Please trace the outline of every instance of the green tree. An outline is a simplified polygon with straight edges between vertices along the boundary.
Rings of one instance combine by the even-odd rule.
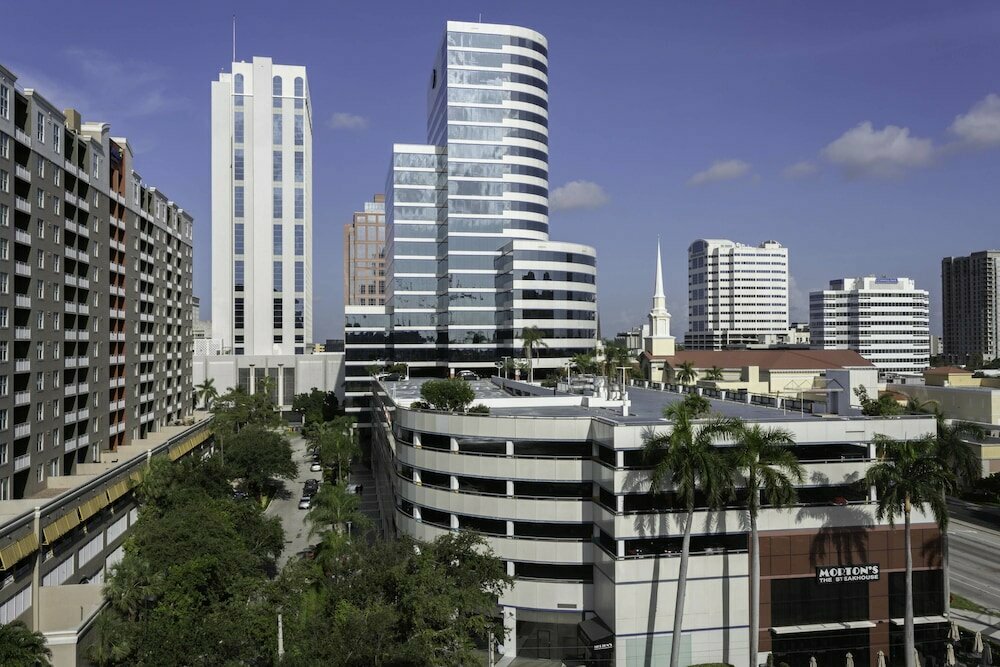
[[[325,421],[324,410],[326,394],[317,388],[313,387],[309,392],[297,394],[293,397],[292,410],[302,416],[304,426]]]
[[[685,385],[693,384],[697,378],[697,372],[692,362],[686,361],[678,365],[675,369],[675,378],[678,383]]]
[[[617,370],[621,367],[632,366],[632,359],[629,350],[622,342],[606,339],[603,343],[603,360],[604,374],[609,384],[613,383],[622,374]]]
[[[0,664],[11,667],[33,667],[41,665],[47,666],[51,664],[50,659],[52,655],[51,650],[47,647],[45,638],[41,632],[31,631],[21,620],[15,620],[7,624],[0,624]]]
[[[288,439],[282,434],[258,425],[250,425],[244,427],[226,443],[225,466],[230,478],[241,480],[245,490],[259,500],[268,484],[273,478],[294,479],[298,472],[297,467],[292,458],[292,450]]]
[[[595,357],[591,352],[575,354],[572,358],[572,366],[576,368],[579,373],[584,374],[596,372],[598,365]]]
[[[875,438],[878,461],[868,469],[865,478],[866,485],[875,487],[878,499],[876,515],[879,520],[887,519],[892,527],[901,515],[904,520],[905,574],[904,655],[906,667],[914,667],[914,623],[912,577],[911,513],[914,507],[922,511],[925,506],[929,508],[942,532],[946,530],[948,521],[947,506],[943,492],[953,488],[955,478],[935,454],[935,440],[932,435],[916,440],[896,440],[877,434]]]
[[[212,403],[219,395],[217,390],[214,385],[214,378],[206,378],[203,382],[195,386],[196,397],[201,400],[202,404],[206,410],[211,410]]]
[[[791,433],[784,429],[762,429],[760,425],[749,426],[741,422],[733,436],[737,443],[732,452],[731,462],[743,477],[746,491],[745,507],[748,515],[751,535],[750,589],[750,657],[757,656],[760,630],[759,608],[760,592],[760,566],[758,520],[762,495],[767,505],[776,508],[788,507],[796,502],[797,496],[795,485],[804,482],[804,469],[790,448],[794,441]]]
[[[862,414],[868,416],[890,416],[903,414],[904,408],[893,398],[891,394],[886,393],[879,395],[877,399],[871,399],[864,385],[854,388],[854,392],[861,404],[862,410]]]
[[[705,379],[713,381],[720,381],[724,379],[723,369],[717,366],[712,366],[712,368],[705,372]]]
[[[312,505],[306,517],[311,524],[310,535],[315,535],[330,531],[339,534],[346,534],[348,522],[353,532],[355,527],[362,529],[369,527],[368,518],[360,512],[360,496],[348,491],[345,483],[322,485],[312,500]]]
[[[548,347],[544,334],[536,325],[522,328],[521,334],[522,346],[528,365],[529,377],[529,382],[534,382],[534,358],[536,350],[543,347]]]
[[[469,404],[475,399],[475,393],[470,384],[461,378],[450,378],[438,380],[428,380],[421,385],[420,393],[422,398],[437,410],[452,411],[464,411]]]
[[[670,666],[678,667],[683,623],[691,534],[696,498],[699,492],[704,495],[710,508],[720,508],[733,493],[733,469],[714,444],[714,440],[731,437],[738,425],[731,420],[713,417],[696,424],[696,417],[691,407],[680,400],[664,408],[664,416],[673,423],[669,434],[657,433],[653,428],[643,434],[645,456],[653,465],[650,483],[650,493],[671,492],[684,511],[684,530],[675,604],[673,634]]]

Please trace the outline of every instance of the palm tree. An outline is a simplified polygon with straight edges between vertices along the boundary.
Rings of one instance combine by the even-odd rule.
[[[675,370],[675,378],[679,383],[684,385],[691,384],[697,379],[697,372],[694,367],[692,362],[686,361],[677,366]]]
[[[986,437],[986,430],[973,423],[958,421],[946,422],[943,413],[935,412],[937,419],[935,445],[935,455],[941,465],[955,476],[956,487],[962,487],[981,477],[981,459],[969,443],[969,439],[980,441]],[[942,558],[944,570],[944,589],[946,608],[950,608],[950,582],[948,574],[950,563],[950,548],[948,535],[945,531],[942,535]],[[942,489],[942,494],[946,496],[946,490]]]
[[[908,400],[904,409],[907,414],[939,414],[939,402],[936,400],[922,400],[912,397],[911,396]]]
[[[330,422],[334,433],[333,446],[334,457],[337,465],[337,482],[342,478],[346,478],[345,471],[349,473],[351,461],[362,453],[356,437],[356,432],[353,428],[355,421],[352,417],[340,416]]]
[[[44,635],[40,632],[30,630],[23,621],[15,620],[10,623],[0,625],[0,664],[16,667],[33,667],[37,665],[51,666],[50,659],[52,655],[51,650],[47,647]]]
[[[794,443],[792,434],[784,429],[763,429],[758,425],[747,426],[741,423],[735,437],[738,443],[732,453],[732,463],[745,479],[746,496],[745,507],[749,516],[751,538],[750,601],[750,656],[755,665],[758,653],[759,631],[760,562],[757,518],[759,513],[762,493],[767,505],[777,508],[786,507],[795,503],[797,496],[795,485],[804,481],[804,468],[789,447]]]
[[[195,386],[196,397],[198,397],[202,402],[206,410],[211,410],[211,405],[214,400],[218,398],[219,394],[217,390],[214,386],[214,378],[207,378],[200,384]]]
[[[731,420],[715,417],[697,425],[695,411],[683,400],[667,406],[663,415],[673,423],[670,434],[660,434],[651,429],[643,434],[645,457],[654,464],[650,482],[650,493],[672,492],[685,513],[681,555],[675,604],[670,666],[677,667],[681,642],[691,535],[696,495],[700,492],[706,497],[709,507],[718,508],[731,496],[733,485],[732,468],[713,444],[714,440],[732,435],[737,425]]]
[[[571,360],[572,365],[577,368],[578,372],[583,373],[588,373],[593,372],[597,364],[592,353],[581,353],[573,356]]]
[[[347,489],[346,484],[341,483],[336,485],[326,484],[322,485],[317,493],[313,498],[313,506],[309,511],[306,517],[311,524],[310,536],[323,533],[331,529],[338,534],[345,534],[348,523],[361,527],[367,525],[368,519],[360,513],[360,497],[356,494],[350,493]]]
[[[713,366],[712,368],[705,372],[705,379],[715,381],[719,381],[723,380],[723,369],[717,366]]]
[[[549,346],[545,341],[543,332],[536,326],[524,327],[521,333],[522,346],[525,356],[528,360],[529,382],[533,382],[533,364],[534,352],[537,348]]]
[[[904,517],[905,573],[904,655],[906,667],[914,667],[914,623],[912,578],[911,511],[915,507],[922,511],[925,505],[929,507],[941,531],[946,531],[948,520],[947,508],[942,490],[952,489],[954,482],[954,475],[943,466],[935,454],[936,444],[933,436],[912,440],[896,440],[877,434],[874,439],[879,461],[870,467],[865,476],[865,484],[875,487],[878,497],[876,516],[880,521],[888,518],[890,526],[894,526],[896,517]]]

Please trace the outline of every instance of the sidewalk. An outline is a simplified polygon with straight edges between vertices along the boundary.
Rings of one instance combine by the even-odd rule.
[[[962,628],[974,632],[981,632],[984,638],[988,637],[996,641],[1000,642],[1000,616],[995,616],[987,614],[978,614],[973,612],[952,608],[950,611],[950,619],[954,621]]]

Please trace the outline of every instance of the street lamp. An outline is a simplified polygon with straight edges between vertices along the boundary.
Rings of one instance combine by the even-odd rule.
[[[278,362],[278,385],[277,389],[278,407],[279,414],[281,412],[284,404],[283,377],[283,371],[284,363]]]
[[[503,356],[502,359],[503,359],[504,379],[509,379],[509,373],[508,371],[509,367],[509,360],[513,357],[509,356]]]
[[[249,394],[252,396],[255,392],[255,385],[256,381],[255,374],[255,364],[250,362],[249,367],[250,370],[249,375]]]

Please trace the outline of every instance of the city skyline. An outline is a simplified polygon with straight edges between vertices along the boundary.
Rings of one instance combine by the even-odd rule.
[[[982,233],[1000,204],[988,177],[1000,163],[1000,98],[988,66],[998,55],[988,31],[1000,9],[980,3],[959,14],[935,8],[883,5],[860,12],[811,7],[709,9],[636,4],[621,8],[581,7],[569,18],[554,8],[512,4],[484,6],[482,20],[526,25],[548,35],[562,63],[552,81],[552,159],[553,219],[562,236],[596,246],[600,257],[599,303],[604,336],[640,323],[648,309],[644,268],[652,258],[651,239],[662,235],[666,295],[676,331],[686,330],[686,247],[697,238],[774,238],[790,249],[790,319],[803,322],[808,316],[807,293],[842,275],[907,275],[931,294],[931,331],[941,332],[940,259],[998,246]],[[426,131],[418,115],[397,112],[422,106],[431,58],[401,67],[395,54],[439,38],[444,19],[476,20],[458,8],[417,9],[402,5],[314,10],[308,25],[324,26],[322,33],[301,25],[302,15],[255,4],[238,18],[237,61],[259,55],[309,67],[316,114],[316,258],[315,338],[340,337],[342,305],[339,264],[341,231],[362,197],[379,190],[393,141],[421,141]],[[87,118],[114,114],[122,131],[158,158],[143,173],[185,203],[197,221],[195,293],[209,303],[209,84],[231,58],[230,13],[223,8],[198,7],[204,21],[183,22],[184,7],[108,11],[106,28],[123,34],[116,46],[96,48],[64,27],[31,22],[28,8],[14,8],[10,17],[24,27],[12,36],[10,65],[26,86],[35,85],[57,104],[78,106]],[[123,27],[157,20],[165,41],[191,43],[190,49],[165,56],[138,32]],[[360,43],[346,38],[376,21],[384,28]],[[608,117],[629,117],[607,133]]]

